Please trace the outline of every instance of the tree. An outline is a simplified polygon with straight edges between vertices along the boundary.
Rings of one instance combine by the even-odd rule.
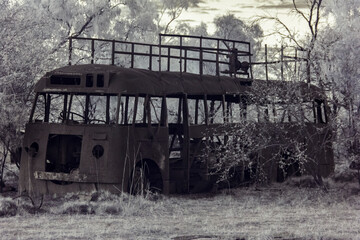
[[[42,26],[47,23],[41,18],[37,19],[29,17],[29,12],[33,12],[33,8],[24,9],[21,5],[15,3],[13,4],[8,1],[3,1],[0,6],[1,39],[0,40],[0,99],[2,106],[0,109],[0,152],[1,156],[0,161],[1,163],[0,182],[2,182],[4,166],[7,158],[16,151],[17,146],[19,146],[21,141],[21,130],[26,122],[28,110],[32,99],[32,90],[36,79],[42,73],[44,66],[44,57],[47,53],[47,48],[42,46],[43,41],[45,41],[48,36],[46,32],[42,32]]]
[[[324,87],[327,91],[332,108],[332,116],[334,120],[334,128],[337,132],[334,146],[338,157],[338,164],[348,166],[351,161],[360,161],[360,137],[359,133],[360,107],[360,88],[359,79],[360,75],[359,71],[360,63],[358,56],[360,53],[360,43],[358,35],[360,29],[357,23],[360,19],[360,1],[355,0],[344,2],[333,0],[328,3],[325,10],[329,17],[333,19],[319,34],[318,40],[314,46],[314,63],[315,67],[318,71]]]
[[[43,0],[15,1],[5,0],[0,2],[0,22],[1,26],[0,53],[0,99],[4,107],[0,108],[0,151],[1,155],[0,166],[4,166],[6,158],[20,145],[21,139],[20,130],[24,128],[33,98],[33,90],[36,80],[46,72],[55,68],[66,65],[68,60],[68,38],[77,36],[86,37],[95,37],[124,40],[138,40],[150,42],[155,42],[157,35],[162,29],[169,28],[171,21],[165,26],[159,23],[158,2],[147,0],[140,1],[126,0],[119,0],[91,1],[73,0],[65,1]],[[175,1],[171,3],[167,1],[161,2],[164,6],[164,13],[168,14],[172,13],[176,18],[183,10],[199,2],[195,0],[183,0],[180,5]],[[84,50],[84,46],[76,46],[80,49]],[[3,175],[0,171],[0,181]]]
[[[228,14],[221,16],[217,17],[213,20],[216,28],[214,35],[220,38],[231,39],[243,41],[250,41],[252,48],[252,52],[258,52],[261,46],[261,41],[263,36],[263,32],[261,28],[257,23],[251,24],[247,24],[243,21],[237,18],[232,14]]]
[[[298,7],[298,0],[293,0],[293,8],[290,14],[293,14],[301,20],[307,27],[307,32],[304,37],[298,34],[299,33],[293,31],[288,27],[286,23],[277,16],[263,16],[258,18],[255,22],[267,21],[271,21],[275,23],[274,32],[269,35],[277,35],[281,36],[283,40],[296,48],[301,51],[305,53],[301,60],[305,60],[306,62],[305,74],[302,74],[302,78],[309,83],[315,80],[315,84],[321,83],[321,79],[318,79],[319,75],[314,76],[314,63],[313,59],[314,55],[312,52],[316,43],[321,26],[324,13],[323,8],[324,10],[323,1],[321,0],[306,0],[307,8],[303,10]]]
[[[291,43],[297,48],[305,52],[304,59],[306,62],[306,68],[301,70],[303,72],[301,80],[317,85],[323,89],[327,94],[331,109],[332,128],[334,132],[333,145],[336,155],[338,165],[349,165],[349,160],[359,159],[360,152],[359,135],[359,86],[358,82],[359,76],[359,61],[357,57],[359,53],[358,27],[360,2],[355,0],[345,2],[334,0],[325,2],[321,0],[307,0],[307,4],[308,8],[304,9],[298,8],[298,1],[293,0],[293,13],[306,23],[308,31],[307,36],[301,36],[291,31],[286,24],[277,17],[268,16],[259,18],[259,20],[273,20],[279,27],[275,32]]]
[[[177,19],[178,19],[183,12],[185,9],[185,11],[190,7],[196,7],[202,1],[198,0],[160,0],[158,4],[159,4],[159,17],[157,20],[158,29],[164,34],[168,33],[171,29],[170,30],[170,25]],[[164,20],[165,24],[163,27],[161,24]]]

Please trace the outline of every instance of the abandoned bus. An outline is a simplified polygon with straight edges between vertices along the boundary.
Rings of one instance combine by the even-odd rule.
[[[221,39],[174,35],[160,35],[160,45],[141,44],[109,40],[82,38],[70,38],[70,65],[49,72],[40,79],[35,88],[35,98],[24,137],[20,171],[19,192],[35,195],[97,190],[138,192],[149,189],[167,194],[204,191],[210,188],[214,180],[210,174],[210,166],[211,144],[222,145],[228,138],[221,126],[234,127],[252,120],[260,127],[266,121],[274,132],[289,132],[293,139],[304,137],[297,129],[298,122],[302,122],[312,137],[306,138],[303,143],[305,153],[315,159],[306,169],[326,177],[332,172],[334,167],[331,143],[322,141],[330,138],[331,132],[327,126],[327,110],[325,96],[317,87],[302,83],[257,80],[252,77],[250,43]],[[273,144],[262,152],[269,181],[278,181],[278,169],[279,160],[271,156],[279,144]],[[90,64],[71,65],[74,57],[75,41],[90,43]],[[290,110],[284,110],[285,96],[289,89],[297,89],[297,107],[302,110],[292,115]],[[96,58],[96,46],[109,46],[111,64],[99,64]],[[255,99],[259,91],[275,100],[271,102]],[[130,66],[126,67],[117,58],[118,54],[128,58]],[[176,44],[163,44],[163,38],[179,39]],[[136,57],[141,57],[141,65],[149,69],[136,68]],[[243,173],[242,180],[247,181],[250,175]],[[198,73],[191,73],[189,69],[195,66]],[[173,65],[179,68],[175,71]]]

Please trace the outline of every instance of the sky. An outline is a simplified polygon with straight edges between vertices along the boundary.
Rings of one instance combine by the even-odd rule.
[[[223,15],[228,13],[233,14],[241,20],[250,21],[254,20],[258,16],[277,16],[287,24],[291,29],[299,32],[305,35],[307,28],[307,24],[288,13],[290,13],[293,6],[292,0],[203,0],[197,8],[190,8],[187,12],[183,12],[179,20],[189,23],[191,25],[199,25],[202,21],[208,24],[211,23],[214,17]],[[262,22],[261,26],[266,34],[270,32],[274,27],[273,23],[269,22]],[[296,1],[298,8],[305,10],[307,8],[305,0],[298,0]],[[278,40],[274,37],[270,37],[264,40],[270,43]],[[212,33],[215,29],[210,25],[209,32]]]

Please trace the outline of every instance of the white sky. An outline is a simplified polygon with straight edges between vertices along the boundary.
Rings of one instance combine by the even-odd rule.
[[[299,19],[290,14],[289,14],[292,8],[292,0],[204,0],[200,5],[199,3],[199,8],[194,8],[190,9],[186,12],[183,12],[179,20],[184,21],[192,25],[197,25],[201,22],[207,23],[208,25],[213,21],[214,17],[229,13],[233,14],[241,20],[250,21],[259,16],[277,16],[281,19],[293,30],[297,31],[301,34],[305,34],[307,26],[303,21],[299,21]],[[274,28],[273,24],[269,22],[267,23],[263,22],[261,25],[266,35]],[[297,5],[300,9],[306,7],[304,0],[297,0]],[[277,41],[273,36],[264,40],[270,44],[271,44]],[[214,28],[207,29],[210,33],[214,31]]]

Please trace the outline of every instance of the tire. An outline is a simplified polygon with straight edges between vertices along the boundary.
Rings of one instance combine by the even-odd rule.
[[[144,163],[136,165],[131,175],[129,183],[129,193],[133,195],[144,195],[148,193],[162,193],[163,189],[163,184],[160,170],[154,162],[145,161]]]
[[[147,168],[144,166],[136,166],[133,172],[130,180],[129,193],[133,195],[143,195],[147,193],[150,189],[150,183],[149,174]]]

